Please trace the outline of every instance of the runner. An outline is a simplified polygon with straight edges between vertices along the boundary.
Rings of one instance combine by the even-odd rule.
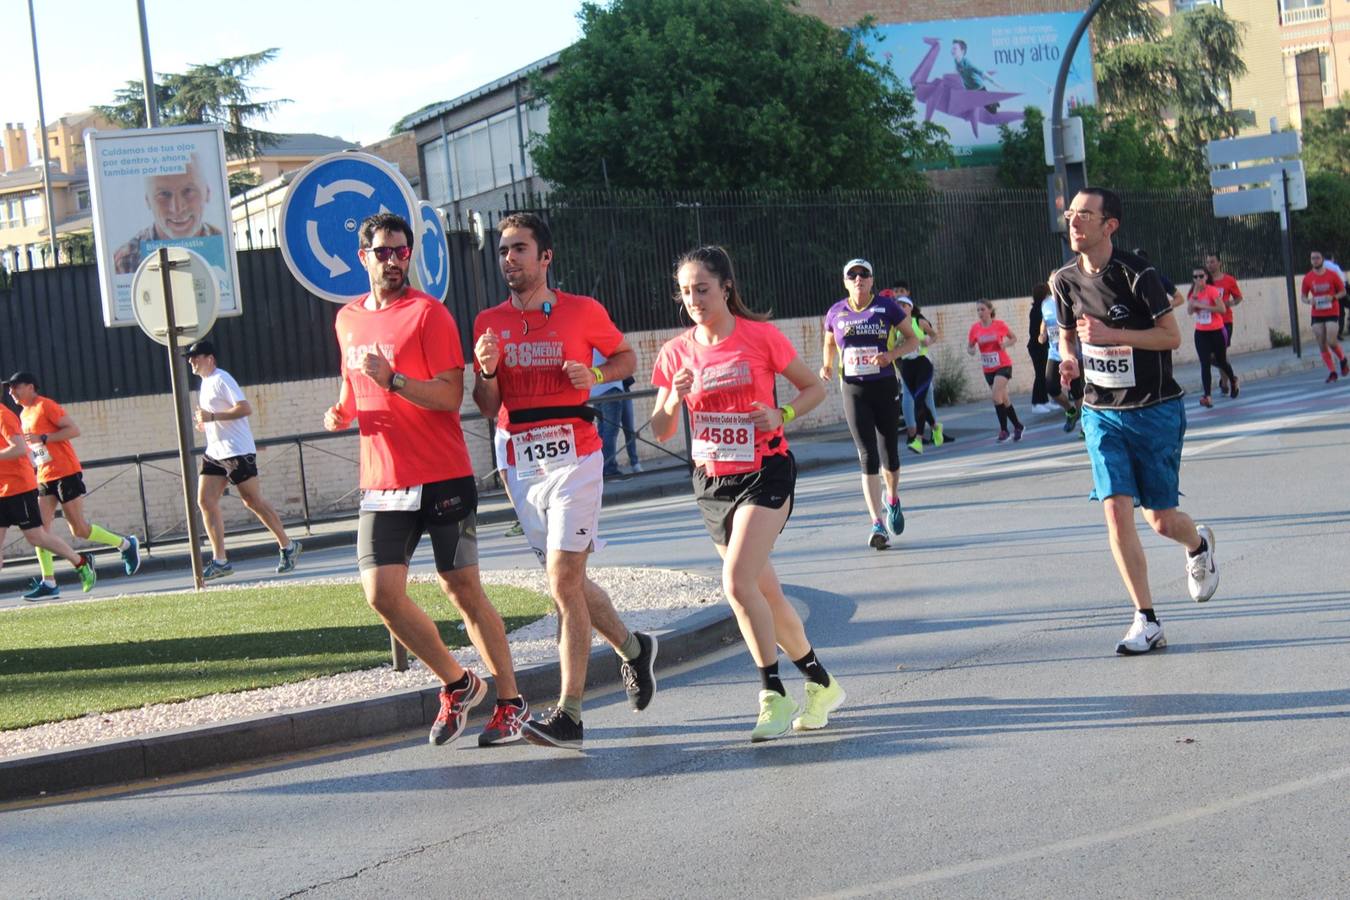
[[[1040,303],[1036,301],[1033,288],[1033,302],[1029,305],[1027,351],[1032,363],[1033,381],[1031,397],[1031,409],[1034,414],[1045,414],[1053,412],[1055,408],[1050,402],[1050,396],[1045,376],[1049,347],[1041,338],[1044,327],[1043,311]]]
[[[1221,291],[1213,285],[1212,278],[1205,269],[1198,267],[1192,272],[1192,285],[1187,296],[1187,312],[1195,318],[1194,338],[1197,355],[1201,363],[1203,394],[1199,402],[1202,407],[1212,408],[1211,389],[1212,378],[1211,365],[1212,360],[1230,380],[1232,396],[1236,397],[1239,391],[1237,379],[1228,361],[1223,336],[1222,313],[1226,305]]]
[[[138,538],[133,535],[121,536],[87,520],[83,508],[86,491],[81,464],[70,442],[81,433],[79,427],[57,402],[37,393],[37,381],[32,373],[19,370],[1,384],[22,409],[20,417],[24,434],[37,470],[38,490],[43,526],[50,531],[58,503],[70,532],[74,537],[117,548],[120,552],[126,575],[135,574],[141,563]],[[54,557],[48,549],[40,546],[35,549],[42,577],[24,597],[33,600],[60,596],[54,576]]]
[[[27,542],[35,548],[60,556],[75,568],[85,592],[91,591],[97,580],[92,558],[84,554],[77,554],[66,542],[44,527],[39,501],[37,477],[30,459],[30,449],[18,417],[5,406],[0,405],[0,440],[3,444],[0,454],[0,570],[4,565],[3,550],[8,527],[12,525],[19,528]],[[59,588],[53,593],[47,593],[39,597],[24,597],[33,600],[59,596]],[[41,584],[41,579],[34,579],[34,588]]]
[[[1230,347],[1234,329],[1233,308],[1240,304],[1244,299],[1238,282],[1233,276],[1223,271],[1223,266],[1218,251],[1212,251],[1206,256],[1204,268],[1212,277],[1212,285],[1221,290],[1227,309],[1223,316],[1224,328],[1223,332],[1225,347]],[[1229,394],[1230,386],[1226,375],[1220,374],[1220,388],[1223,393]]]
[[[356,545],[364,596],[392,634],[442,680],[439,713],[428,736],[431,744],[446,744],[462,734],[470,710],[484,699],[486,684],[476,673],[462,667],[441,640],[436,624],[407,594],[408,565],[424,533],[429,535],[440,586],[461,613],[467,633],[494,677],[498,705],[478,740],[480,747],[519,740],[529,707],[518,692],[503,621],[483,591],[479,573],[476,528],[477,489],[459,418],[463,387],[463,358],[458,328],[444,305],[407,285],[414,235],[406,220],[386,212],[366,219],[359,230],[360,258],[369,275],[371,292],[339,309],[335,325],[343,366],[339,401],[324,414],[326,430],[343,431],[356,417],[360,430],[360,486],[363,492]]]
[[[617,614],[608,595],[585,574],[589,553],[604,546],[597,538],[603,486],[601,441],[593,424],[595,410],[585,404],[596,382],[621,381],[633,372],[636,356],[601,304],[591,298],[548,289],[546,276],[553,257],[551,231],[539,215],[521,212],[501,219],[498,262],[511,294],[506,301],[479,314],[475,323],[475,402],[488,420],[506,408],[511,441],[507,448],[509,493],[529,544],[545,568],[559,613],[561,686],[559,703],[548,717],[526,722],[525,737],[533,743],[580,750],[583,743],[582,706],[593,627],[622,657],[621,671],[631,709],[646,709],[655,691],[654,664],[659,644],[654,636],[629,630]],[[603,366],[590,365],[596,348],[609,360]]]
[[[1155,612],[1148,581],[1147,560],[1135,524],[1134,505],[1142,505],[1144,517],[1155,532],[1186,547],[1186,574],[1191,598],[1205,603],[1218,587],[1214,533],[1178,509],[1180,463],[1186,422],[1182,391],[1173,378],[1171,352],[1181,344],[1180,329],[1156,270],[1137,257],[1113,247],[1112,236],[1120,226],[1122,211],[1118,195],[1101,187],[1079,190],[1066,213],[1071,247],[1078,257],[1052,275],[1050,285],[1058,302],[1062,384],[1078,376],[1087,365],[1083,427],[1095,485],[1090,498],[1102,500],[1112,553],[1135,608],[1132,624],[1115,648],[1118,654],[1141,654],[1167,645]],[[1080,339],[1083,364],[1073,337]]]
[[[826,390],[780,331],[744,305],[729,255],[721,247],[707,246],[686,253],[676,268],[680,299],[694,326],[662,347],[651,380],[658,390],[651,426],[659,440],[669,440],[677,431],[680,404],[686,405],[693,423],[694,493],[708,531],[723,562],[723,587],[761,678],[758,719],[749,736],[754,743],[784,736],[790,728],[801,731],[825,728],[829,714],[845,700],[845,691],[818,660],[798,615],[785,596],[769,558],[777,536],[785,526],[793,506],[796,466],[783,431],[785,425],[822,403]],[[802,708],[789,698],[779,672],[778,649],[780,645],[807,680]],[[774,407],[775,378],[781,374],[799,390],[790,404]]]
[[[898,537],[906,526],[898,494],[900,465],[899,436],[900,401],[894,361],[918,346],[904,310],[892,299],[874,295],[872,265],[864,259],[852,259],[844,267],[844,284],[849,296],[832,304],[825,317],[820,379],[832,381],[837,347],[842,360],[840,371],[844,410],[862,469],[863,496],[872,522],[868,538],[868,545],[880,551],[890,548],[887,530]],[[894,350],[888,349],[892,334],[899,330],[904,342]],[[878,449],[878,435],[885,453],[884,468]],[[880,487],[885,480],[885,498]]]
[[[1341,306],[1346,297],[1345,284],[1340,276],[1326,267],[1323,255],[1316,250],[1310,254],[1311,270],[1303,277],[1301,291],[1302,302],[1311,306],[1311,324],[1323,360],[1329,371],[1326,383],[1335,383],[1340,376],[1350,376],[1350,366],[1339,343],[1338,334]],[[1333,354],[1339,361],[1339,376],[1333,358]]]
[[[977,300],[977,313],[980,319],[969,329],[967,352],[973,356],[978,348],[985,380],[991,389],[993,403],[1000,426],[997,440],[1002,443],[1009,438],[1008,423],[1012,424],[1014,429],[1012,436],[1014,441],[1021,441],[1024,429],[1009,398],[1008,385],[1012,376],[1012,362],[1005,348],[1016,343],[1016,337],[1004,321],[994,318],[995,312],[992,302],[985,299]]]
[[[235,487],[243,503],[274,536],[279,549],[278,575],[293,570],[302,548],[301,542],[289,540],[279,515],[262,495],[256,462],[256,448],[248,421],[252,408],[232,376],[217,365],[214,344],[204,340],[193,343],[184,353],[193,372],[202,379],[194,419],[196,428],[204,433],[207,439],[198,486],[198,502],[212,549],[212,557],[203,569],[203,579],[215,579],[231,574],[233,570],[227,556],[220,502],[228,484]]]
[[[902,393],[902,406],[907,428],[907,446],[911,451],[919,454],[923,453],[924,425],[928,425],[934,447],[941,447],[946,440],[942,424],[937,421],[933,399],[933,386],[935,382],[935,368],[929,355],[929,345],[940,337],[936,327],[922,313],[909,293],[906,285],[903,293],[897,292],[896,299],[908,316],[908,320],[918,341],[918,348],[902,356],[899,363]],[[892,343],[899,339],[898,335],[892,335]]]
[[[1059,328],[1056,302],[1047,283],[1039,283],[1033,290],[1033,304],[1041,308],[1042,320],[1038,339],[1046,348],[1045,378],[1047,394],[1063,409],[1065,417],[1064,432],[1073,433],[1080,420],[1083,385],[1081,377],[1073,379],[1068,389],[1064,389],[1060,379],[1061,355],[1059,344]]]

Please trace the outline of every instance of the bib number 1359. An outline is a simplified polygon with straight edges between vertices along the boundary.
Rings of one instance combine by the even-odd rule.
[[[524,482],[542,477],[547,471],[577,462],[574,428],[570,425],[559,425],[534,428],[512,436],[517,477]]]

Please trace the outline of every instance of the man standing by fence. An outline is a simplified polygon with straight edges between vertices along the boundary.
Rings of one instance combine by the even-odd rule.
[[[198,487],[198,500],[212,549],[212,558],[203,569],[203,578],[210,580],[232,573],[226,549],[220,502],[228,484],[235,487],[243,503],[273,535],[279,547],[278,575],[293,570],[302,548],[300,542],[289,540],[279,515],[262,495],[256,460],[256,448],[247,419],[253,410],[230,373],[217,366],[214,344],[204,340],[193,344],[183,353],[194,373],[202,379],[194,419],[196,428],[204,433],[207,440]]]

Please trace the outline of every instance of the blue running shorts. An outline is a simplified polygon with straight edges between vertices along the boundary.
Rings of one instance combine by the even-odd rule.
[[[1094,485],[1089,499],[1102,500],[1113,495],[1132,495],[1136,505],[1151,510],[1173,509],[1179,505],[1179,473],[1186,423],[1183,399],[1176,398],[1142,408],[1114,410],[1084,407],[1082,417],[1082,427],[1091,464]]]

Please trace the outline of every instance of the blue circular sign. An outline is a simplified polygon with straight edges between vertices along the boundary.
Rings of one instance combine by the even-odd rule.
[[[416,240],[416,250],[412,272],[413,281],[421,290],[442,302],[447,298],[450,279],[448,245],[444,224],[437,208],[425,200],[418,203],[418,219],[413,224]]]

